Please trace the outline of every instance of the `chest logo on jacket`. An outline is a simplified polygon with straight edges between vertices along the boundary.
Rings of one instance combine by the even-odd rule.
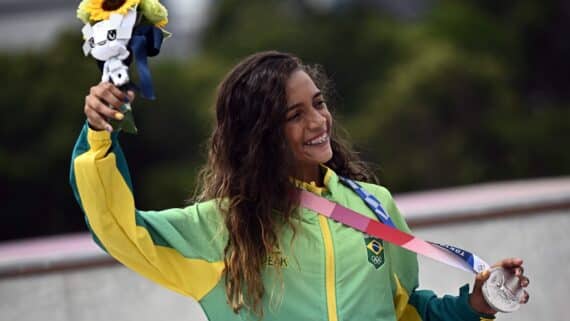
[[[366,246],[367,250],[368,260],[376,269],[380,268],[384,263],[385,259],[384,254],[384,249],[382,240],[372,237],[365,237],[364,239]]]

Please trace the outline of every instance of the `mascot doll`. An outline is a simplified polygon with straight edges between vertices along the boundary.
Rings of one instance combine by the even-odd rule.
[[[150,73],[147,62],[147,57],[158,55],[163,39],[171,35],[164,28],[168,21],[166,8],[156,0],[83,0],[80,4],[77,11],[77,17],[85,23],[82,32],[84,41],[83,51],[86,56],[90,55],[96,59],[102,72],[101,81],[108,81],[125,91],[131,88],[139,90],[143,98],[155,99]],[[125,116],[122,121],[110,120],[112,127],[130,133],[137,132],[130,104],[126,103],[119,109]],[[138,87],[131,82],[128,71],[131,60],[134,60],[138,73],[140,84]]]

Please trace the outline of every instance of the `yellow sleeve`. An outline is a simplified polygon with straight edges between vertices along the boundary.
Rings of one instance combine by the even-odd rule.
[[[76,197],[86,216],[91,230],[107,252],[126,266],[148,278],[170,289],[198,300],[204,297],[219,281],[223,272],[223,259],[218,255],[219,247],[213,244],[200,244],[201,250],[197,251],[192,241],[204,243],[211,235],[205,235],[203,231],[211,231],[215,230],[208,218],[201,218],[198,205],[182,209],[174,209],[157,212],[145,212],[136,210],[130,183],[130,178],[122,152],[118,144],[116,135],[92,130],[86,125],[81,134],[74,149],[71,173],[71,183]],[[210,246],[217,255],[204,255],[204,249]]]

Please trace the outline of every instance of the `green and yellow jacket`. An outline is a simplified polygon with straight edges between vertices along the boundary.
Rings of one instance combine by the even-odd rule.
[[[468,287],[462,287],[459,296],[436,297],[432,291],[418,290],[418,266],[415,254],[364,234],[306,209],[302,209],[296,222],[297,233],[292,243],[292,232],[284,228],[280,240],[280,248],[268,257],[263,277],[266,293],[263,299],[264,320],[288,321],[293,320],[376,320],[380,321],[451,320],[482,321],[486,316],[475,313],[467,303]],[[187,207],[155,211],[138,211],[133,196],[130,175],[116,134],[91,130],[85,124],[73,151],[70,181],[76,197],[85,214],[95,240],[104,250],[126,266],[161,285],[198,301],[211,321],[256,320],[246,309],[235,315],[226,302],[223,276],[224,270],[223,250],[227,240],[227,232],[215,201],[200,202]],[[301,184],[308,190],[372,218],[374,214],[354,192],[340,183],[336,174],[328,168],[324,181],[325,187],[320,188],[312,184]],[[403,218],[398,211],[388,190],[376,185],[362,183],[363,187],[380,200],[399,229],[410,232]],[[276,272],[275,266],[282,268],[280,274]]]

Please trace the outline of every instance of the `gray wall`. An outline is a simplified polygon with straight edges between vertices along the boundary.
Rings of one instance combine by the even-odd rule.
[[[189,320],[205,320],[200,309],[192,300],[160,287],[120,266],[113,266],[78,270],[70,272],[0,279],[0,320],[54,320],[71,321],[120,320],[124,321]],[[429,240],[451,243],[474,251],[491,263],[505,257],[519,256],[525,259],[526,272],[531,278],[531,302],[516,313],[499,315],[499,320],[535,321],[540,320],[559,321],[568,320],[565,306],[570,278],[570,243],[568,239],[570,224],[570,211],[521,216],[511,216],[504,219],[498,219],[415,229],[416,235]],[[428,259],[421,259],[421,287],[435,290],[439,294],[456,293],[460,285],[472,281],[473,277],[468,273],[459,271]]]
[[[183,320],[206,320],[199,306],[190,299],[158,286],[121,266],[115,265],[108,267],[85,269],[63,273],[53,273],[37,276],[12,278],[0,280],[0,320],[43,321],[85,321],[108,320],[132,321]]]
[[[500,314],[497,320],[522,321],[546,320],[553,321],[565,321],[570,319],[565,305],[569,299],[570,273],[570,210],[539,214],[529,216],[514,216],[507,219],[500,219],[437,227],[415,229],[415,235],[433,241],[447,242],[475,252],[491,264],[508,257],[521,257],[524,261],[525,272],[530,278],[529,292],[531,297],[528,305],[511,314]],[[448,293],[456,294],[459,287],[468,282],[473,284],[473,277],[469,273],[453,269],[426,258],[420,258],[421,288],[432,289],[439,294]]]

